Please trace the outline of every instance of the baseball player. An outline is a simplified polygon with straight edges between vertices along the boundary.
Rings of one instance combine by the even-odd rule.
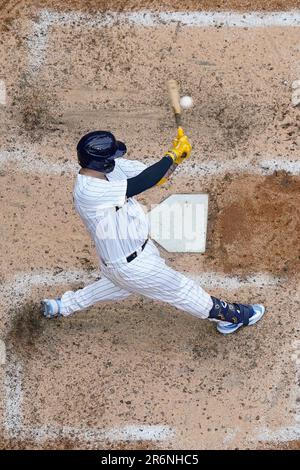
[[[224,334],[232,333],[243,326],[252,325],[262,318],[266,309],[261,304],[247,305],[236,303],[227,303],[208,294],[197,283],[166,265],[157,248],[148,236],[149,230],[147,216],[134,197],[150,188],[163,183],[178,165],[182,164],[190,155],[192,146],[180,127],[172,147],[159,162],[147,167],[139,161],[134,161],[123,158],[126,152],[125,144],[116,140],[112,133],[104,131],[95,131],[83,136],[77,146],[78,161],[81,167],[76,179],[73,196],[76,209],[95,244],[100,264],[102,276],[99,280],[76,291],[67,291],[59,299],[43,299],[42,304],[45,317],[69,316],[77,311],[85,309],[100,301],[116,301],[125,299],[132,294],[138,294],[167,303],[199,318],[215,321],[218,331]]]

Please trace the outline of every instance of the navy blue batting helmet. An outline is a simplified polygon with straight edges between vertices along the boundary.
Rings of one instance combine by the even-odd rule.
[[[94,131],[83,136],[77,144],[77,150],[78,160],[81,167],[95,170],[104,173],[110,173],[114,168],[115,164],[114,159],[120,157],[126,153],[126,144],[116,140],[113,134],[107,131]]]

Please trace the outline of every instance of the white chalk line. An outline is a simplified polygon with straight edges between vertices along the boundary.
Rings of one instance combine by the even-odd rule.
[[[20,300],[23,300],[29,294],[33,287],[43,286],[47,287],[57,285],[61,285],[74,282],[83,283],[93,282],[101,276],[100,270],[98,271],[89,272],[82,270],[73,270],[63,271],[56,274],[50,271],[42,271],[26,273],[21,273],[6,281],[1,287],[2,299],[1,303],[11,307],[19,304]],[[237,290],[243,288],[264,287],[269,288],[276,287],[283,284],[287,280],[283,277],[278,277],[265,273],[260,273],[242,277],[228,275],[215,272],[203,272],[199,274],[193,274],[186,271],[184,274],[198,282],[205,288],[219,288],[231,290]]]
[[[16,432],[20,430],[22,426],[22,413],[21,411],[23,398],[22,381],[22,366],[14,357],[10,357],[10,358],[6,366],[5,376],[4,380],[5,406],[4,424],[5,430],[9,433],[11,437],[14,437]]]
[[[280,430],[271,431],[267,429],[261,430],[258,435],[257,438],[258,441],[267,442],[287,442],[300,439],[300,425],[295,425],[297,426],[291,426],[279,429]]]
[[[295,414],[293,418],[297,423],[293,426],[289,426],[280,428],[276,430],[272,431],[266,428],[260,428],[258,435],[258,440],[265,442],[275,442],[279,443],[292,441],[300,439],[300,403],[299,405],[300,393],[299,386],[297,386],[294,391],[292,399],[295,403]],[[299,385],[300,377],[300,340],[294,340],[291,345],[293,349],[293,352],[290,357],[294,364],[295,368],[295,384]]]
[[[175,431],[169,427],[164,426],[134,425],[115,428],[107,430],[99,429],[67,427],[44,426],[38,428],[22,426],[22,370],[20,365],[14,358],[10,363],[5,379],[6,405],[5,428],[7,433],[12,437],[23,439],[32,439],[39,443],[59,438],[70,438],[95,443],[101,440],[115,441],[124,440],[135,441],[142,440],[159,441],[170,439],[175,435]],[[99,272],[88,273],[78,270],[56,273],[47,272],[27,273],[17,275],[4,285],[4,292],[14,298],[13,295],[19,293],[23,295],[29,294],[31,288],[38,285],[57,285],[69,282],[81,281],[90,282],[98,278]],[[193,277],[197,281],[211,287],[221,287],[232,289],[251,286],[264,286],[268,287],[277,286],[283,281],[279,278],[264,274],[248,276],[244,279],[236,277],[224,276],[217,273],[204,273]]]
[[[300,26],[300,10],[262,12],[260,11],[244,12],[240,13],[236,11],[174,11],[156,12],[149,10],[143,10],[127,12],[123,12],[112,11],[103,13],[87,14],[80,12],[59,12],[47,9],[42,9],[37,22],[49,27],[55,25],[78,27],[83,25],[93,28],[127,24],[136,26],[151,27],[169,25],[175,23],[185,26],[208,27],[222,26],[227,27],[287,27]]]
[[[5,431],[10,438],[28,439],[32,439],[36,442],[42,442],[64,438],[96,443],[105,440],[113,442],[122,440],[133,441],[147,440],[152,441],[163,441],[172,438],[175,434],[174,430],[168,426],[137,424],[120,426],[107,429],[101,428],[58,426],[44,426],[38,427],[22,425],[23,420],[22,407],[23,401],[22,366],[16,359],[11,357],[5,378],[5,386],[6,404],[4,422]]]
[[[220,26],[233,27],[300,26],[300,12],[252,13],[245,14],[213,12],[194,12],[160,13],[142,12],[125,14],[115,13],[101,15],[97,18],[73,13],[61,14],[55,12],[43,11],[39,22],[34,24],[32,35],[27,42],[31,51],[30,67],[33,71],[39,69],[43,62],[43,56],[47,46],[47,35],[49,27],[58,23],[64,26],[71,26],[82,26],[83,21],[87,27],[96,27],[111,26],[122,23],[140,26],[158,26],[164,24],[179,23],[184,26]],[[59,428],[54,427],[28,428],[22,426],[21,406],[22,402],[22,388],[21,365],[12,360],[5,381],[7,404],[5,425],[11,436],[17,435],[38,440],[72,436],[84,440],[94,441],[99,439],[120,440],[161,440],[171,436],[174,432],[170,428],[163,426],[132,425],[109,430],[65,427]],[[30,286],[46,283],[58,284],[62,283],[86,280],[92,278],[84,273],[76,272],[56,275],[55,280],[51,274],[31,276],[16,281],[17,286],[16,293],[25,295],[28,290],[28,281]],[[62,165],[40,160],[24,161],[22,155],[21,159],[16,159],[23,170],[31,172],[59,174],[63,171],[68,173],[75,172],[77,166],[71,162]],[[299,168],[296,162],[279,162],[272,160],[263,163],[260,167],[254,168],[250,164],[251,172],[262,172],[266,173],[282,169],[299,175]],[[249,284],[277,285],[281,280],[260,275],[243,280],[226,277],[228,289],[228,279],[232,290]],[[201,173],[222,173],[226,171],[244,171],[249,169],[244,163],[228,162],[226,170],[219,167],[219,161],[211,162],[206,165],[198,166],[196,170]],[[208,282],[219,287],[223,280],[214,273],[208,273],[202,276],[193,277],[203,283]],[[11,154],[3,157],[3,152],[0,159],[6,163],[11,158]]]
[[[192,175],[200,177],[208,176],[221,175],[228,173],[245,173],[257,175],[270,175],[277,171],[285,171],[295,176],[300,175],[300,160],[287,157],[272,157],[259,159],[249,156],[242,160],[238,158],[231,160],[213,158],[202,162],[196,161],[192,158],[181,166],[175,173],[179,173],[184,176]],[[70,175],[74,175],[79,171],[79,166],[76,160],[64,162],[52,162],[35,154],[30,148],[19,150],[4,150],[0,151],[0,168],[4,169],[9,166],[15,169],[26,173],[38,175],[59,175],[63,174]],[[154,164],[157,160],[146,158],[142,160],[148,165]]]
[[[68,271],[63,271],[56,274],[50,271],[23,273],[17,275],[1,286],[2,300],[5,304],[13,306],[18,304],[20,298],[22,298],[28,294],[34,286],[61,285],[66,283],[83,282],[90,282],[96,279],[101,274],[96,272],[90,274],[82,270],[70,270]],[[12,295],[11,299],[8,298]]]
[[[257,175],[270,175],[277,171],[285,171],[293,175],[300,175],[300,161],[287,158],[286,159],[274,158],[270,158],[259,160],[252,159],[248,157],[248,159],[240,160],[241,159],[228,160],[212,159],[208,161],[194,163],[191,159],[186,165],[181,165],[178,171],[179,171],[183,174],[190,175],[194,174],[198,176],[220,175],[228,173],[245,173]]]
[[[113,442],[125,440],[128,441],[138,441],[142,440],[153,441],[164,441],[171,438],[176,434],[170,426],[156,425],[134,424],[115,427],[107,429],[100,428],[56,426],[46,426],[36,427],[23,425],[23,415],[22,411],[23,397],[23,391],[22,368],[20,362],[11,356],[6,371],[4,383],[5,395],[6,400],[5,404],[4,427],[5,431],[10,438],[27,439],[32,439],[36,442],[42,442],[64,438],[96,443],[105,440]]]
[[[95,28],[112,27],[118,25],[126,25],[140,27],[156,27],[175,24],[184,27],[223,27],[234,28],[238,27],[242,28],[275,27],[300,27],[300,10],[272,12],[250,12],[240,13],[232,11],[217,12],[211,11],[201,11],[187,12],[183,11],[175,12],[153,12],[148,10],[144,10],[133,12],[114,12],[98,13],[93,15],[75,12],[58,12],[46,9],[42,9],[37,20],[33,24],[31,35],[27,40],[27,45],[30,53],[28,67],[32,74],[37,73],[44,62],[48,39],[48,32],[51,27],[57,25],[64,27],[82,27],[86,30],[89,28]]]
[[[292,93],[292,98],[291,100],[292,104],[294,107],[299,106],[300,102],[300,80],[298,79],[292,83],[292,88],[293,92]],[[299,74],[299,71],[298,72]]]
[[[36,428],[23,425],[22,405],[23,399],[22,376],[22,365],[11,354],[6,369],[4,384],[6,401],[5,406],[5,410],[4,425],[6,433],[12,438],[27,439],[32,439],[43,442],[48,440],[60,438],[68,438],[77,439],[81,441],[91,441],[95,443],[100,440],[117,441],[122,440],[137,441],[141,440],[158,441],[169,439],[176,433],[169,426],[136,424],[116,427],[111,429],[46,426]],[[17,276],[12,280],[7,282],[1,289],[5,303],[10,306],[17,305],[20,300],[20,297],[28,295],[34,286],[44,285],[46,286],[63,284],[67,282],[90,282],[99,276],[99,272],[95,272],[91,274],[84,271],[69,271],[56,274],[50,272],[36,273],[27,273]]]
[[[133,441],[145,440],[154,441],[162,441],[170,438],[174,436],[174,432],[169,426],[155,425],[127,425],[106,430],[95,428],[96,429],[88,428],[64,427],[47,426],[36,428],[27,428],[23,429],[22,434],[28,438],[33,438],[38,441],[42,441],[64,437],[65,438],[79,439],[81,441],[91,441],[96,442],[101,440],[116,441],[120,441],[124,440]]]
[[[175,430],[168,426],[156,425],[133,425],[121,426],[109,429],[45,426],[36,428],[23,425],[22,405],[23,401],[22,372],[22,366],[12,355],[6,368],[4,384],[6,402],[4,422],[5,431],[11,438],[28,439],[33,439],[37,442],[42,442],[59,438],[78,439],[82,441],[89,441],[95,443],[101,440],[116,441],[124,440],[133,441],[143,440],[160,441],[171,439],[175,434]],[[10,307],[20,302],[20,297],[28,296],[33,287],[42,285],[46,287],[62,284],[76,282],[91,282],[99,277],[99,272],[95,271],[91,273],[81,270],[72,270],[55,273],[50,271],[25,273],[19,274],[8,280],[1,288],[5,304]],[[214,287],[230,289],[238,289],[244,287],[257,286],[273,287],[282,284],[283,279],[267,274],[258,274],[241,278],[222,275],[218,273],[203,273],[191,277],[206,287]]]
[[[23,401],[23,391],[22,366],[15,358],[11,357],[6,371],[4,383],[6,403],[5,409],[4,424],[5,431],[9,438],[28,439],[32,439],[36,442],[43,442],[51,440],[64,438],[96,443],[105,440],[113,442],[122,440],[135,441],[145,440],[150,441],[163,441],[167,439],[171,439],[175,434],[174,430],[168,426],[156,425],[135,424],[116,427],[107,429],[63,426],[44,426],[38,427],[22,425],[23,419],[22,407]]]
[[[7,99],[6,88],[5,82],[4,80],[0,80],[0,105],[5,106],[6,104]]]
[[[214,289],[219,288],[229,290],[236,290],[244,288],[263,287],[270,288],[278,286],[285,282],[285,278],[281,278],[264,273],[246,276],[244,278],[236,276],[229,276],[229,275],[212,272],[207,272],[196,275],[192,275],[188,273],[184,274],[190,277],[207,289]]]
[[[0,168],[4,168],[8,165],[10,165],[17,169],[22,171],[26,173],[37,174],[42,174],[59,175],[63,172],[70,174],[74,173],[79,169],[78,165],[76,161],[64,162],[52,162],[46,159],[43,159],[32,151],[28,149],[26,150],[0,151]]]

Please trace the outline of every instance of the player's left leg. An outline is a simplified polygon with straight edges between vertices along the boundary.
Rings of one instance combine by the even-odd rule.
[[[58,299],[44,299],[42,303],[43,305],[43,315],[49,318],[59,316],[68,316],[73,313],[87,308],[99,302],[115,300],[115,301],[122,300],[128,297],[130,293],[124,289],[116,285],[108,279],[103,276],[101,279],[81,289],[74,291],[68,291],[62,295],[62,297]]]
[[[104,275],[109,278],[113,282],[126,290],[143,295],[147,297],[166,302],[178,308],[203,319],[208,318],[210,310],[213,306],[213,302],[211,296],[203,290],[201,286],[189,278],[167,266],[152,241],[149,241],[146,247],[142,253],[130,263],[125,263],[116,269],[111,270],[107,268],[103,268]]]
[[[191,279],[167,266],[154,245],[150,242],[143,252],[133,262],[123,265],[118,274],[118,279],[115,279],[116,283],[127,290],[138,293],[150,298],[166,302],[175,307],[200,318],[216,321],[218,331],[224,334],[232,333],[240,327],[255,324],[263,315],[266,309],[261,305],[246,305],[234,303],[229,304],[213,297],[203,290],[201,286]],[[112,274],[107,273],[108,277]]]

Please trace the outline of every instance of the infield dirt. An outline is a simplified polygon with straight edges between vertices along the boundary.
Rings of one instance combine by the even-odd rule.
[[[45,2],[1,2],[0,79],[6,82],[7,106],[0,106],[1,268],[0,330],[7,347],[8,362],[0,371],[3,377],[1,438],[2,448],[182,448],[254,448],[260,446],[289,446],[280,440],[298,436],[299,374],[294,357],[299,340],[300,182],[298,167],[300,112],[291,106],[291,82],[300,78],[299,27],[238,28],[214,27],[190,27],[177,24],[163,24],[148,28],[123,24],[102,27],[100,18],[92,25],[93,15],[110,8],[114,10],[238,10],[287,10],[300,7],[299,2],[210,2],[83,2],[79,1]],[[98,270],[94,249],[72,206],[76,140],[84,133],[95,128],[109,129],[128,144],[128,158],[158,160],[171,143],[175,131],[165,88],[166,75],[178,79],[183,94],[192,94],[196,106],[184,115],[184,126],[194,145],[193,156],[165,187],[152,189],[138,199],[148,207],[175,193],[209,193],[208,245],[205,255],[163,253],[171,266],[188,274],[223,280],[204,287],[213,294],[231,300],[264,302],[268,311],[264,321],[227,339],[216,333],[213,325],[186,315],[167,306],[138,297],[119,304],[103,304],[69,318],[49,322],[39,315],[39,300],[45,296],[56,296],[67,288],[82,285],[83,279],[54,283],[56,276],[73,271],[88,274]],[[165,441],[96,438],[93,430],[119,428],[129,425],[163,426],[174,431]],[[10,390],[16,395],[15,376],[20,377],[21,399],[17,412],[9,408]],[[60,13],[42,27],[41,9]],[[256,172],[257,164],[267,161],[262,171]],[[291,171],[279,169],[288,161]],[[225,280],[237,278],[238,287]]]

